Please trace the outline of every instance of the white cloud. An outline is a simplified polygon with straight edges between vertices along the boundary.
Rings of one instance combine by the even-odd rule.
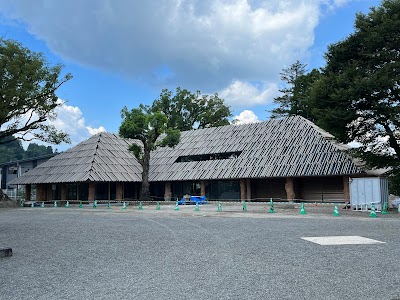
[[[100,132],[104,132],[107,130],[102,126],[101,126],[98,128],[93,128],[90,126],[86,126],[86,128],[88,131],[90,135],[94,135],[100,133]]]
[[[58,98],[58,103],[62,103],[64,104],[55,108],[55,113],[57,117],[53,119],[48,119],[45,124],[52,125],[58,130],[66,133],[70,136],[71,144],[54,145],[42,142],[38,140],[33,140],[29,142],[22,141],[24,148],[27,148],[30,142],[50,146],[59,150],[63,151],[90,137],[90,136],[107,130],[102,126],[95,128],[87,124],[79,107],[66,105],[64,101]],[[21,116],[19,120],[22,123],[26,122],[30,116],[31,112],[30,110],[25,116]],[[4,129],[13,124],[13,120],[3,125],[1,129]],[[37,115],[33,113],[31,121],[33,121],[38,119]],[[24,138],[30,139],[34,136],[27,134]]]
[[[271,103],[273,98],[278,95],[279,91],[277,85],[272,83],[268,84],[265,83],[258,87],[256,85],[246,82],[235,80],[226,88],[219,92],[220,97],[224,99],[227,104],[233,107],[249,107],[257,105],[264,105],[268,103]]]
[[[57,114],[57,119],[48,121],[49,124],[54,125],[57,129],[67,133],[70,135],[71,141],[72,146],[84,140],[93,135],[106,130],[103,126],[97,128],[87,125],[82,113],[79,107],[66,105],[64,102],[64,105],[57,107],[55,111]]]
[[[176,86],[181,84],[184,88],[216,91],[226,87],[234,78],[243,82],[251,82],[257,80],[272,82],[278,81],[282,67],[305,55],[314,40],[314,31],[323,7],[339,4],[345,0],[189,0],[140,1],[122,0],[49,1],[3,0],[0,4],[0,10],[2,14],[26,24],[29,32],[46,42],[50,49],[64,57],[79,63],[123,74],[148,81],[165,81]],[[161,66],[167,66],[169,76],[160,76],[159,71]],[[69,18],[60,17],[61,13]]]
[[[239,115],[234,117],[234,124],[243,124],[259,122],[258,118],[253,111],[249,110],[243,110]]]

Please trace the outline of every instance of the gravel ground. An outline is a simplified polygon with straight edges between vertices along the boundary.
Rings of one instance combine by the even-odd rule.
[[[176,212],[173,205],[162,206],[160,211],[154,210],[155,206],[145,206],[141,212],[136,206],[128,206],[128,210],[122,210],[120,206],[107,209],[104,205],[94,209],[88,206],[80,210],[77,206],[69,208],[26,208],[0,209],[0,248],[9,247],[13,248],[13,257],[0,258],[0,299],[209,299],[400,299],[400,237],[399,233],[400,217],[397,213],[370,219],[367,213],[340,210],[342,217],[332,217],[332,206],[306,206],[308,215],[300,215],[298,207],[294,209],[276,206],[276,214],[267,214],[268,204],[249,204],[247,212],[241,212],[241,204],[223,204],[223,211],[218,213],[216,204],[201,207],[196,213],[193,206],[180,207]],[[309,236],[334,236],[339,235],[357,235],[385,242],[386,244],[323,246],[300,239]]]

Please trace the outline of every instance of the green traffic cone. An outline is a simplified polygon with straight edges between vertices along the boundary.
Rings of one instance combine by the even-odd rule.
[[[373,218],[377,217],[377,216],[376,212],[375,207],[373,202],[371,205],[371,212],[369,216],[369,217],[373,217]]]
[[[305,215],[303,214],[307,214],[306,209],[305,211],[304,203],[302,203],[301,207],[300,214]]]
[[[338,205],[336,204],[334,208],[333,216],[340,216],[339,210],[338,209]]]
[[[270,211],[268,212],[273,213],[274,213],[274,204],[272,198],[270,200]]]
[[[97,206],[97,201],[96,199],[93,203],[93,208],[97,208],[98,204]]]
[[[195,211],[199,211],[199,206],[197,202],[194,210]]]
[[[54,201],[54,205],[53,205],[56,209],[57,205],[57,201]]]
[[[108,209],[111,209],[111,205],[109,200],[108,202],[108,207],[107,205]]]
[[[44,208],[45,206],[44,207],[44,202],[42,202],[41,207]]]
[[[222,210],[222,206],[220,202],[218,202],[218,212],[221,212]]]
[[[384,202],[383,204],[383,208],[381,214],[388,214],[387,206],[387,202]]]
[[[247,209],[246,200],[243,204],[242,210],[246,212],[247,212]]]
[[[156,210],[160,210],[161,209],[160,206],[160,202],[157,202],[156,206]]]
[[[140,202],[139,205],[138,210],[143,210],[142,202]]]
[[[66,208],[69,208],[69,201],[67,201],[65,205]]]
[[[123,202],[123,206],[122,209],[125,210],[126,210],[127,206],[126,208],[126,202]]]
[[[83,201],[80,201],[79,208],[82,208],[83,207],[82,202]]]
[[[179,210],[179,206],[178,199],[177,201],[176,199],[175,210]]]

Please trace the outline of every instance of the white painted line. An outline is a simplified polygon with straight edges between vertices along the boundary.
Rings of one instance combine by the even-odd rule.
[[[327,236],[323,237],[302,237],[302,239],[321,245],[337,245],[368,244],[377,244],[386,243],[381,241],[380,241],[363,237],[359,236]]]

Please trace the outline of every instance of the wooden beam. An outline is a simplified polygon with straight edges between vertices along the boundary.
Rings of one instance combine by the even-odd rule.
[[[61,186],[61,200],[63,201],[67,200],[67,187],[65,183],[62,183]]]
[[[205,181],[203,180],[200,181],[201,189],[201,196],[205,196],[206,191],[205,188]]]
[[[49,201],[54,200],[52,199],[53,197],[52,186],[54,185],[50,184],[47,184],[45,188],[46,188],[46,192],[47,196],[46,195],[46,200]]]
[[[165,182],[165,187],[164,200],[167,201],[171,201],[172,193],[172,186],[171,182]]]
[[[95,199],[95,182],[89,182],[88,189],[88,201],[94,201]]]
[[[249,179],[246,179],[246,197],[248,201],[249,199],[249,202],[252,198],[251,183],[251,179],[247,178]]]
[[[25,201],[30,201],[31,199],[31,184],[27,184],[26,186],[25,184]]]
[[[46,195],[45,188],[45,184],[37,184],[36,187],[36,201],[46,201]]]
[[[116,182],[116,200],[123,200],[124,196],[123,195],[123,183],[121,182]]]
[[[286,178],[285,189],[286,193],[288,202],[289,201],[293,201],[295,199],[294,184],[294,179],[292,177],[288,177]]]
[[[240,178],[240,190],[241,200],[242,202],[246,200],[246,179],[242,178],[241,180]]]
[[[350,177],[348,176],[343,176],[343,185],[344,197],[344,201],[348,203],[350,202],[350,190],[349,186],[350,182]]]

